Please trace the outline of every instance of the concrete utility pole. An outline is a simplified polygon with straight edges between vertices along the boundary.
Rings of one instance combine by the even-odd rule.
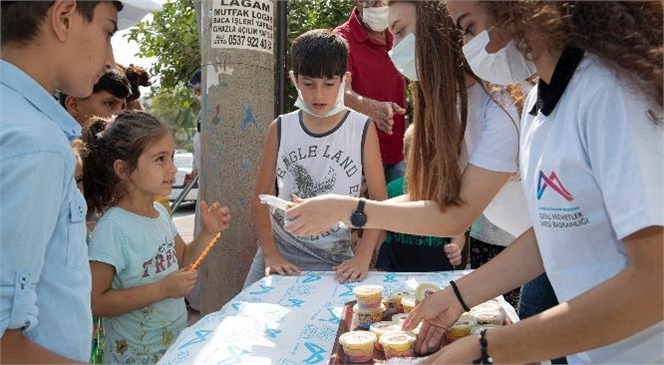
[[[203,103],[204,116],[202,126],[202,199],[209,201],[219,201],[230,208],[232,216],[231,227],[221,235],[221,241],[214,247],[198,274],[202,276],[202,314],[215,311],[241,291],[248,269],[256,248],[256,237],[250,210],[250,199],[267,127],[274,118],[274,22],[275,2],[271,0],[203,0],[201,4],[200,20],[203,87],[205,97]]]

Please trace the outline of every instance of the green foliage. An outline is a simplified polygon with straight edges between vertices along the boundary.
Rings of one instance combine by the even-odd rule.
[[[140,45],[139,54],[143,57],[155,57],[155,62],[150,71],[160,79],[160,88],[168,89],[175,88],[179,82],[186,82],[190,77],[200,66],[201,59],[195,9],[193,0],[169,0],[163,7],[163,11],[155,12],[150,21],[140,23],[129,31],[128,39],[135,41]]]
[[[160,88],[158,93],[153,94],[151,98],[151,112],[161,120],[170,125],[174,132],[176,139],[176,143],[178,147],[188,149],[192,137],[196,130],[197,113],[200,108],[196,98],[192,97],[192,93],[185,83],[180,82],[174,88]],[[174,103],[173,100],[179,100],[181,103]]]
[[[137,42],[139,46],[139,55],[143,57],[154,57],[155,61],[150,71],[152,75],[159,79],[159,83],[152,87],[151,102],[151,111],[162,120],[170,125],[175,132],[178,147],[187,147],[195,130],[196,119],[200,106],[192,91],[187,87],[186,83],[194,72],[200,67],[201,59],[195,9],[193,0],[172,0],[164,4],[163,10],[153,14],[152,20],[140,23],[129,30],[128,39]]]

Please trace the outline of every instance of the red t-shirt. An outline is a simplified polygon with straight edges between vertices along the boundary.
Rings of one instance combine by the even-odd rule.
[[[358,9],[355,8],[347,22],[337,27],[334,31],[341,35],[349,44],[348,70],[351,74],[352,80],[352,89],[360,95],[379,101],[392,101],[405,108],[405,81],[401,74],[397,71],[388,55],[388,51],[392,49],[393,37],[388,31],[385,45],[369,37],[367,32],[356,16]],[[403,161],[403,139],[405,131],[405,116],[394,114],[393,134],[389,135],[379,130],[378,134],[383,164],[395,164]]]

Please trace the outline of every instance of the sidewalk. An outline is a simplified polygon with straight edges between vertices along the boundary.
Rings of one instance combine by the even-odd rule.
[[[193,204],[189,205],[182,205],[174,215],[173,220],[178,231],[185,243],[189,243],[193,240],[194,232],[194,222],[195,216],[194,211],[195,209]],[[201,314],[195,310],[188,309],[188,316],[187,325],[190,326],[197,322],[201,318]]]

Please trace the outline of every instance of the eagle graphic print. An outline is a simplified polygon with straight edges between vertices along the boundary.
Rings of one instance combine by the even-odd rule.
[[[368,120],[365,116],[351,111],[335,128],[323,134],[314,134],[309,132],[302,122],[298,112],[286,114],[279,119],[279,148],[275,173],[277,194],[281,198],[291,202],[293,194],[303,199],[328,194],[336,194],[358,197],[362,178],[362,152]],[[331,265],[336,265],[353,256],[351,245],[350,229],[343,224],[335,224],[323,233],[313,236],[294,236],[283,230],[284,218],[284,211],[273,209],[271,212],[274,236],[279,245],[288,245]]]

